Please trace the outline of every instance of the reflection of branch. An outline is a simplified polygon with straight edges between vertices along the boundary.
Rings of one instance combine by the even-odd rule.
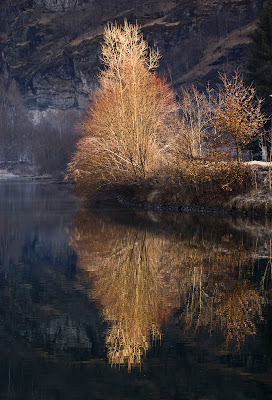
[[[222,331],[226,341],[226,347],[232,342],[236,343],[238,348],[243,344],[247,336],[255,335],[256,331],[256,322],[262,320],[262,311],[261,307],[264,301],[262,296],[259,292],[246,278],[248,273],[246,269],[242,269],[243,264],[248,264],[249,256],[244,248],[237,242],[237,247],[229,251],[223,248],[211,248],[212,244],[203,242],[196,252],[192,247],[187,249],[187,264],[194,263],[187,272],[187,276],[183,278],[181,290],[181,305],[183,301],[186,306],[180,318],[183,323],[186,330],[192,329],[196,332],[201,328],[207,328],[210,334],[216,330]]]

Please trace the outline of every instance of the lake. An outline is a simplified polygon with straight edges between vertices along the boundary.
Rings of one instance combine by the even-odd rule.
[[[272,221],[268,219],[198,216],[136,211],[102,205],[89,209],[74,196],[67,185],[15,179],[0,181],[0,399],[36,399],[53,400],[66,399],[272,399]]]

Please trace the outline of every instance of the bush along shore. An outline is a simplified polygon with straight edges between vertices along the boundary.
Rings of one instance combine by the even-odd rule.
[[[126,206],[184,212],[207,213],[254,213],[272,213],[271,186],[271,161],[267,163],[252,163],[243,161],[245,147],[254,140],[261,138],[266,119],[261,110],[261,100],[257,98],[253,86],[247,86],[237,70],[229,77],[225,74],[220,75],[221,83],[216,90],[207,87],[205,92],[201,93],[194,87],[182,88],[179,100],[167,81],[156,73],[160,56],[159,51],[150,48],[144,39],[138,26],[124,21],[124,25],[110,24],[105,28],[101,53],[104,69],[98,77],[98,89],[93,96],[89,108],[78,129],[80,136],[74,156],[68,166],[68,176],[74,183],[78,194],[90,200],[99,194],[114,193],[119,202]],[[271,133],[266,133],[266,140],[272,137]]]

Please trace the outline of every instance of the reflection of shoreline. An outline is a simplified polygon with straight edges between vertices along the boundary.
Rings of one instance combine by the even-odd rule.
[[[192,228],[189,218],[184,218],[180,234],[176,231],[171,235],[170,230],[166,236],[153,230],[142,228],[143,224],[132,226],[109,221],[101,215],[94,215],[83,209],[77,212],[71,241],[78,254],[78,266],[81,271],[81,279],[88,283],[91,279],[91,285],[88,291],[89,297],[99,301],[104,319],[109,325],[106,334],[106,342],[108,358],[111,365],[127,365],[129,369],[133,366],[141,364],[142,358],[152,345],[152,336],[155,341],[161,337],[162,325],[167,322],[174,310],[179,310],[179,320],[182,328],[195,334],[201,328],[213,333],[220,331],[224,337],[226,345],[234,344],[240,349],[248,336],[256,335],[256,323],[262,319],[262,305],[264,301],[258,286],[252,282],[251,272],[247,266],[251,258],[253,248],[251,239],[239,234],[231,226],[227,232],[222,225],[214,226],[211,232]]]

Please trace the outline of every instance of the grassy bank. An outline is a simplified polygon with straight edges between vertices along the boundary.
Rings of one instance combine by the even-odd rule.
[[[263,162],[250,162],[239,165],[232,164],[219,169],[214,167],[206,166],[205,180],[201,174],[201,181],[195,175],[195,179],[190,178],[184,173],[183,177],[179,170],[179,175],[167,175],[165,171],[159,175],[144,181],[140,181],[128,184],[118,184],[112,185],[111,189],[107,190],[102,189],[90,198],[97,200],[108,198],[117,198],[120,204],[127,207],[163,211],[204,214],[238,214],[259,215],[272,213],[272,193],[269,183],[271,172],[269,172],[270,164]]]
[[[246,182],[244,181],[239,185],[237,180],[233,174],[233,186],[218,185],[219,177],[215,180],[198,183],[186,182],[180,177],[175,179],[171,176],[162,173],[144,181],[121,183],[116,182],[112,185],[101,188],[89,196],[84,196],[90,206],[118,206],[118,204],[127,208],[138,209],[149,211],[160,211],[174,213],[215,215],[244,215],[260,217],[272,214],[272,192],[269,188],[269,163],[257,162],[257,164],[246,163],[242,166],[246,176]],[[216,185],[214,190],[211,189]],[[83,195],[80,190],[79,194]],[[74,188],[78,189],[76,185]]]
[[[219,211],[219,213],[230,212],[234,213],[265,214],[272,213],[272,192],[269,182],[271,174],[269,163],[260,162],[229,165],[219,172],[216,167],[211,171],[206,166],[206,174],[204,179],[201,173],[201,180],[194,174],[194,179],[190,176],[180,175],[180,179],[171,179],[161,176],[147,182],[119,187],[115,187],[123,204],[134,207],[140,206],[141,208],[179,211],[183,212],[212,213]]]

